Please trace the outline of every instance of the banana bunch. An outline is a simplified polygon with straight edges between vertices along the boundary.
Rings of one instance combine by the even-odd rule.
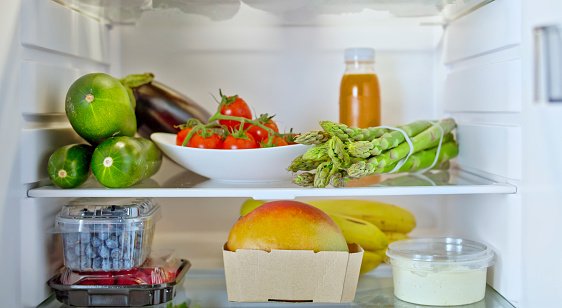
[[[364,253],[360,273],[363,274],[372,270],[385,260],[385,252],[389,243],[399,240],[408,238],[407,233],[413,230],[416,225],[415,217],[412,213],[405,209],[391,204],[375,201],[359,200],[334,200],[315,200],[305,201],[306,203],[318,208],[327,213],[336,223],[342,231],[347,243],[353,243],[358,244],[364,249]],[[265,201],[249,199],[242,204],[241,211],[241,216],[245,215],[254,209],[265,203]]]

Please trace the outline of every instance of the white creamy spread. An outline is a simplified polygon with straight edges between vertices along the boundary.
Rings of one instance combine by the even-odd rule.
[[[409,266],[403,266],[393,265],[394,292],[396,297],[404,301],[424,305],[463,305],[473,303],[482,300],[485,294],[486,280],[486,268],[473,270],[465,267],[457,266],[438,271],[418,271]]]

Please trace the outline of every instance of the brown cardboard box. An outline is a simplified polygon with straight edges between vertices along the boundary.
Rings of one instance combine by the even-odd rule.
[[[324,251],[316,253],[312,251],[296,250],[273,250],[269,253],[261,250],[238,250],[234,252],[226,250],[226,244],[223,250],[223,256],[228,297],[229,301],[242,302],[297,301],[328,303],[341,303],[354,301],[363,253],[363,249],[358,245],[349,245],[349,252]]]

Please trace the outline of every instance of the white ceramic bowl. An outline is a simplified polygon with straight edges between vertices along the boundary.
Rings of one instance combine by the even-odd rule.
[[[291,173],[286,170],[293,159],[305,153],[310,146],[298,144],[293,145],[269,148],[231,150],[205,149],[177,146],[176,143],[176,134],[166,133],[152,133],[151,138],[162,151],[170,158],[178,164],[196,173],[209,178],[215,181],[232,182],[247,182],[282,181],[291,178]]]

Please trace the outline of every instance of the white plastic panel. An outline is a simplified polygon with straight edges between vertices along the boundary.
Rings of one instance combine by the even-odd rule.
[[[445,110],[451,112],[519,112],[521,109],[521,97],[519,89],[521,85],[521,60],[517,59],[485,65],[476,66],[461,70],[452,72],[447,76],[445,90]]]
[[[57,199],[35,199],[27,198],[22,201],[21,207],[22,213],[20,223],[21,240],[21,267],[20,271],[21,281],[21,285],[19,289],[21,293],[22,303],[22,307],[35,307],[47,298],[52,292],[45,282],[54,275],[56,270],[62,265],[62,245],[59,236],[47,232],[53,228],[55,217],[64,201]]]
[[[513,29],[520,29],[521,25],[520,18],[520,0],[496,0],[450,24],[445,31],[445,63],[449,63],[482,54],[491,51],[519,44],[521,40],[519,31],[513,31]]]
[[[511,179],[521,179],[522,174],[521,170],[522,162],[521,151],[522,147],[521,132],[521,128],[516,126],[501,126],[458,123],[457,134],[460,147],[459,155],[457,161],[460,166],[483,171],[492,174]]]
[[[42,114],[65,113],[65,98],[66,92],[70,85],[80,76],[87,72],[81,72],[81,70],[67,67],[62,67],[43,63],[28,61],[22,61],[21,66],[21,85],[20,89],[21,105],[20,105],[22,114],[26,115],[33,114]]]
[[[55,128],[35,129],[24,129],[21,134],[23,158],[21,164],[22,183],[33,183],[47,178],[47,163],[50,156],[56,149],[62,146],[74,143],[85,143],[85,141],[77,135],[71,127],[59,127]]]
[[[22,0],[21,14],[22,18],[25,22],[21,22],[21,43],[25,46],[51,50],[67,54],[100,62],[108,62],[108,29],[97,21],[87,17],[71,11],[64,7],[51,1],[39,0]]]

